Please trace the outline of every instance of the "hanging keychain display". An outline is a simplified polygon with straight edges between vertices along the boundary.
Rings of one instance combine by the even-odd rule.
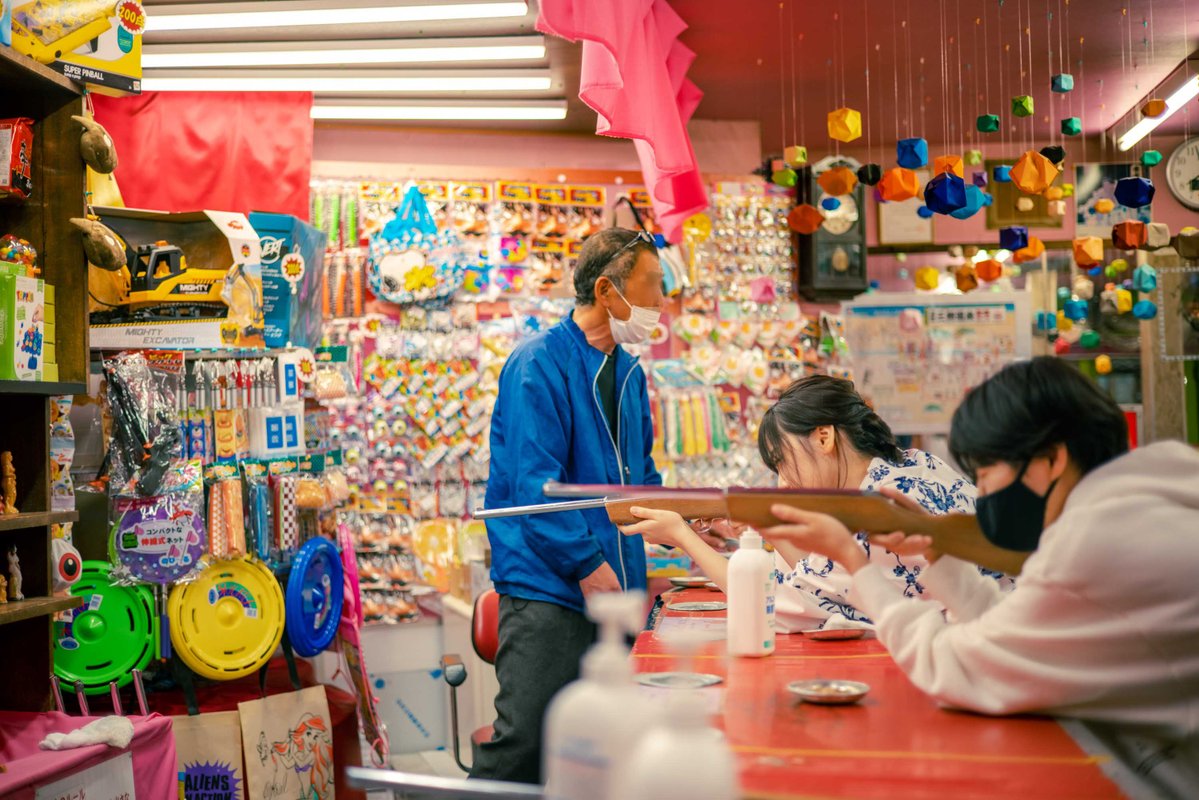
[[[452,228],[440,232],[419,188],[413,184],[406,192],[403,201],[394,218],[376,235],[372,237],[369,250],[368,279],[371,290],[382,300],[399,304],[408,304],[443,301],[451,297],[462,284],[468,259],[457,234]]]
[[[286,590],[286,631],[295,654],[305,657],[313,656],[325,650],[333,640],[337,632],[344,595],[344,573],[340,555],[331,541],[322,537],[316,537],[304,543],[294,556]]]
[[[284,605],[282,591],[273,574],[263,563],[253,561],[231,560],[209,566],[192,582],[175,586],[171,591],[168,603],[171,640],[177,654],[188,667],[201,676],[216,680],[232,680],[253,673],[267,663],[281,642],[284,626]]]
[[[70,595],[84,598],[83,605],[68,611],[54,623],[54,671],[59,679],[69,684],[81,681],[87,694],[109,693],[111,681],[121,688],[132,681],[132,670],[145,670],[154,656],[156,635],[153,595],[146,586],[122,586],[111,583],[111,565],[102,561],[85,561],[80,579],[70,588]]]

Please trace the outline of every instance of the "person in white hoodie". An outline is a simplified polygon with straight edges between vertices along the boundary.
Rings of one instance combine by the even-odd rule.
[[[764,533],[833,558],[853,575],[848,599],[875,621],[878,636],[915,685],[948,706],[990,715],[1042,712],[1085,720],[1141,776],[1155,796],[1195,797],[1199,790],[1199,452],[1179,442],[1159,442],[1128,452],[1126,422],[1119,407],[1091,381],[1057,358],[1041,357],[1009,366],[970,392],[954,414],[949,442],[953,458],[977,478],[977,520],[993,545],[1030,553],[1013,592],[1004,595],[972,566],[932,551],[930,538],[891,533],[875,540],[897,552],[923,552],[932,565],[920,575],[928,594],[949,609],[951,621],[934,605],[905,598],[882,568],[866,559],[854,535],[833,518],[777,505],[773,513],[788,522]]]
[[[935,455],[914,449],[901,450],[889,426],[873,411],[849,381],[818,374],[799,379],[787,388],[762,418],[758,430],[759,452],[765,464],[778,475],[779,486],[790,488],[856,489],[909,498],[931,514],[974,512],[975,487]],[[828,557],[813,556],[785,541],[771,541],[776,547],[776,572],[779,584],[775,599],[776,627],[782,634],[822,627],[870,627],[871,619],[847,599],[852,575]],[[627,535],[641,534],[648,542],[684,549],[709,579],[726,589],[727,561],[676,513],[635,507],[630,512],[644,521],[620,528]],[[919,576],[928,565],[921,554],[902,556],[871,545],[863,532],[856,540],[866,558],[905,596],[921,597],[925,591]],[[736,532],[736,526],[720,523],[717,529],[726,534]],[[1011,580],[1002,580],[1002,586],[1010,588]],[[986,573],[1000,580],[998,573]]]

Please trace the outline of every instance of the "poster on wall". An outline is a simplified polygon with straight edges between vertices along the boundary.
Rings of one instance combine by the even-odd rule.
[[[246,772],[246,800],[332,800],[335,796],[331,721],[324,686],[317,686],[294,692],[270,696],[263,699],[239,703]]]
[[[877,212],[878,240],[880,245],[894,245],[933,244],[933,219],[920,217],[917,211],[923,204],[923,199],[919,197],[900,202],[877,202],[875,206]],[[932,177],[928,170],[918,170],[917,175],[922,186]]]
[[[1078,164],[1075,168],[1075,191],[1076,237],[1094,236],[1110,239],[1112,226],[1120,222],[1129,220],[1147,223],[1152,221],[1151,205],[1135,209],[1120,205],[1115,199],[1115,184],[1123,178],[1143,175],[1140,164],[1121,163],[1117,164]],[[1110,200],[1113,204],[1112,209],[1104,214],[1095,209],[1098,200]]]
[[[1032,356],[1030,295],[1023,292],[996,292],[967,295],[935,295],[919,293],[875,293],[841,304],[855,385],[897,435],[948,433],[952,415],[965,393],[1011,362]]]

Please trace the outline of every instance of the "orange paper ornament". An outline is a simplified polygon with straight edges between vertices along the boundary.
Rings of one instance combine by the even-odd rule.
[[[1059,168],[1043,155],[1038,152],[1029,150],[1020,157],[1012,168],[1010,173],[1012,181],[1021,191],[1027,194],[1041,194],[1047,190],[1060,173]]]
[[[1037,259],[1045,252],[1045,247],[1043,242],[1038,238],[1034,236],[1030,236],[1026,247],[1019,249],[1013,253],[1013,261],[1016,263],[1023,263]]]
[[[1075,262],[1082,267],[1096,266],[1102,262],[1104,253],[1103,240],[1098,237],[1081,237],[1073,240],[1072,246]]]
[[[843,166],[838,166],[821,173],[817,180],[822,189],[829,195],[836,197],[848,194],[853,190],[858,181],[854,172]]]
[[[933,174],[952,173],[959,177],[964,178],[964,172],[963,161],[961,157],[956,155],[948,155],[935,157],[934,164]]]
[[[809,204],[802,204],[792,209],[789,213],[787,218],[788,226],[794,231],[801,234],[809,235],[815,232],[823,223],[824,217],[820,210]]]
[[[992,282],[998,280],[1003,274],[1003,265],[998,261],[994,259],[987,259],[976,264],[975,268],[977,276],[980,280],[987,282]]]
[[[1064,191],[1061,187],[1051,186],[1044,191],[1043,195],[1047,201],[1061,200],[1064,196]]]
[[[901,202],[918,196],[920,189],[919,177],[912,170],[898,167],[887,170],[878,186],[880,197],[889,202]]]

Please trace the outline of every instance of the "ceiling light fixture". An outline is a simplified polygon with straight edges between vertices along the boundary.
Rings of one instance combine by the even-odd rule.
[[[566,116],[567,108],[565,100],[539,102],[503,103],[462,102],[456,103],[438,102],[378,105],[319,103],[313,105],[311,115],[314,120],[395,121],[474,121],[497,120],[563,120]]]
[[[1142,139],[1164,122],[1183,106],[1199,95],[1199,74],[1192,77],[1171,95],[1167,98],[1165,112],[1156,117],[1142,119],[1138,122],[1118,139],[1117,146],[1120,151],[1127,151],[1133,147]]]
[[[143,45],[142,64],[144,69],[250,67],[436,63],[440,62],[531,61],[544,59],[546,51],[543,37],[539,36],[481,38],[321,42],[281,42],[157,45]]]
[[[345,2],[330,8],[330,0],[259,0],[261,1],[220,4],[223,10],[218,12],[203,10],[213,8],[212,4],[185,4],[154,7],[146,16],[146,31],[151,34],[163,31],[181,31],[308,26],[330,26],[502,18],[524,16],[528,10],[525,2],[459,2],[417,5],[374,2]]]
[[[247,91],[278,92],[310,92],[328,94],[399,93],[452,93],[545,91],[551,89],[552,79],[547,70],[512,70],[483,73],[466,73],[462,72],[381,74],[377,71],[347,71],[332,75],[325,71],[308,72],[292,71],[282,74],[245,71],[235,74],[223,72],[206,75],[143,72],[142,91],[242,92]]]

